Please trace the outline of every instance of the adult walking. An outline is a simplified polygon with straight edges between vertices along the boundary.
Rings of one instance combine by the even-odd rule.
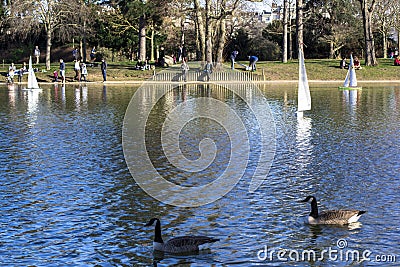
[[[184,57],[182,60],[181,70],[182,72],[183,79],[186,83],[187,80],[187,74],[189,70],[189,67]]]
[[[103,57],[101,64],[101,69],[103,77],[103,82],[106,82],[106,76],[107,68],[107,64],[104,58]]]
[[[94,62],[96,55],[96,49],[97,48],[93,47],[90,54],[90,58],[92,62]]]
[[[81,74],[80,60],[79,62],[79,60],[75,60],[74,68],[75,72],[75,76],[74,79],[78,81],[80,81],[81,77],[80,73]]]

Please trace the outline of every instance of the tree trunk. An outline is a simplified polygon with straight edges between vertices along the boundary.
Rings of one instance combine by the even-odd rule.
[[[139,20],[139,60],[141,61],[145,61],[146,59],[146,20],[144,16],[145,15],[142,15]]]
[[[287,63],[288,47],[288,0],[284,0],[283,19],[283,31],[282,50],[282,61],[283,63]]]
[[[288,39],[289,47],[289,52],[288,50],[289,56],[289,60],[292,60],[293,58],[293,38],[292,31],[292,27],[290,24],[289,31],[289,39],[288,37],[289,41]]]
[[[398,35],[397,36],[398,51],[400,54],[400,30],[397,30]]]
[[[208,62],[212,62],[212,42],[211,27],[210,22],[211,24],[211,0],[206,0],[206,61]]]
[[[185,17],[184,17],[182,18],[181,19],[181,33],[180,44],[183,45],[185,44]]]
[[[84,40],[80,39],[79,46],[79,57],[78,58],[82,59],[83,57],[83,41]]]
[[[386,31],[383,31],[382,34],[383,34],[382,39],[383,37],[383,58],[386,59],[388,54],[387,39]]]
[[[297,42],[297,49],[302,49],[303,51],[303,0],[296,0],[296,24]]]
[[[83,62],[86,62],[87,60],[87,55],[86,51],[87,47],[86,32],[86,20],[84,20],[83,25],[83,30],[82,47],[82,54]]]
[[[49,71],[51,67],[51,50],[52,42],[51,44],[52,38],[52,30],[49,26],[49,28],[47,28],[46,37],[46,70],[48,70]]]
[[[154,26],[152,26],[151,31],[151,48],[150,61],[154,61],[155,60],[154,53],[155,48],[154,45],[154,41],[155,33]]]
[[[330,45],[330,53],[329,57],[330,59],[334,59],[335,57],[335,53],[334,44],[333,40],[331,40],[329,41]]]
[[[197,60],[205,61],[205,53],[206,41],[205,35],[204,24],[199,0],[194,0],[194,5],[196,21],[197,30],[196,31],[198,35],[198,43],[199,47],[198,48],[200,56]]]
[[[221,18],[219,24],[219,36],[217,50],[217,61],[216,59],[217,64],[219,64],[223,62],[223,53],[226,41],[225,36],[226,38],[226,15],[222,13]],[[223,0],[221,4],[225,8],[226,2],[227,1]]]
[[[376,52],[375,54],[374,40],[372,26],[372,15],[375,5],[375,0],[372,0],[371,4],[372,5],[368,6],[368,0],[359,0],[361,5],[363,20],[364,33],[365,49],[365,65],[368,66],[372,66],[377,65]]]

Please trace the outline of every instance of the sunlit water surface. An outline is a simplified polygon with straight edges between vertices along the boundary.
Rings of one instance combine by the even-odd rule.
[[[0,87],[0,262],[2,266],[147,266],[151,265],[166,266],[241,266],[262,265],[285,266],[378,265],[377,256],[396,256],[397,264],[400,260],[400,86],[365,86],[362,91],[342,92],[333,87],[311,87],[313,106],[302,121],[296,118],[296,86],[259,86],[268,102],[275,120],[276,134],[276,154],[268,176],[260,188],[254,194],[247,191],[260,152],[258,131],[253,129],[256,124],[247,106],[238,97],[213,86],[194,85],[176,88],[157,104],[150,118],[147,144],[149,153],[159,173],[175,183],[186,185],[208,183],[221,173],[228,161],[232,145],[224,129],[213,121],[193,120],[182,132],[182,151],[189,159],[198,157],[198,144],[204,137],[213,138],[218,148],[216,160],[206,173],[200,173],[201,181],[176,170],[167,163],[161,151],[158,129],[173,105],[200,96],[213,97],[225,102],[240,115],[247,124],[252,151],[245,175],[231,192],[214,203],[195,208],[179,208],[163,204],[150,197],[135,183],[124,161],[121,132],[125,111],[131,98],[137,89],[131,86],[121,87],[91,87],[47,87],[40,93],[26,92],[17,88]],[[160,217],[165,238],[187,234],[206,235],[221,238],[210,249],[197,255],[181,256],[152,254],[153,228],[145,228],[144,224],[152,217]],[[311,194],[317,196],[321,209],[356,208],[368,211],[356,227],[311,227],[302,223],[309,210],[309,205],[298,201]],[[370,261],[346,261],[338,254],[349,250],[360,252],[371,251]],[[301,259],[303,250],[313,250],[319,257],[324,249],[337,250],[337,260],[326,255],[320,260]],[[278,250],[288,249],[282,256],[290,260],[286,262],[278,260]],[[337,240],[347,242],[347,247],[339,250]]]

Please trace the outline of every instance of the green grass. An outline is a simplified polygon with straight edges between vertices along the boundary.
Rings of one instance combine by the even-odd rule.
[[[344,79],[348,70],[339,68],[339,60],[315,59],[305,60],[307,72],[308,80],[344,80]],[[400,66],[393,66],[393,60],[389,59],[379,59],[379,65],[371,67],[364,66],[363,61],[361,62],[362,66],[362,69],[356,71],[358,81],[375,80],[400,80]],[[261,62],[257,65],[258,67],[257,74],[262,75],[263,68],[264,70],[266,80],[298,80],[298,60],[294,60],[287,63],[276,62]]]
[[[306,59],[305,62],[309,80],[344,80],[347,70],[339,68],[339,60],[317,59]],[[265,76],[265,81],[298,80],[298,60],[292,60],[287,63],[283,63],[276,61],[258,62],[256,74]],[[372,67],[367,67],[361,62],[363,69],[356,71],[358,81],[385,80],[400,80],[400,66],[393,66],[393,60],[389,59],[378,59],[379,65]],[[108,81],[142,81],[151,77],[153,73],[152,69],[148,71],[132,70],[137,62],[108,62]],[[39,82],[51,82],[53,78],[53,71],[58,69],[58,63],[53,63],[50,71],[37,73],[36,75]],[[102,77],[99,65],[95,67],[88,67],[88,81],[102,82]],[[67,82],[73,81],[74,74],[72,62],[67,62],[66,67]],[[8,65],[0,65],[0,72],[4,78],[7,72]],[[39,69],[44,70],[45,68],[44,64],[39,64]],[[244,69],[238,66],[236,70],[244,71]],[[156,72],[162,71],[162,68],[157,68]],[[225,65],[229,66],[229,62]],[[17,68],[21,67],[17,64]],[[24,79],[26,82],[26,75]]]

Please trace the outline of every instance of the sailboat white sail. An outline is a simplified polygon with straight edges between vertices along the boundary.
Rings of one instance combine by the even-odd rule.
[[[32,65],[32,58],[30,57],[29,61],[28,78],[28,82],[27,89],[40,89],[40,88],[37,81]]]
[[[299,49],[299,71],[298,92],[298,115],[300,115],[301,116],[303,111],[311,110],[311,99],[308,81],[305,65],[304,60],[304,56],[302,50],[303,49]]]
[[[362,89],[362,87],[357,86],[357,81],[356,74],[354,66],[354,61],[352,55],[350,55],[350,62],[348,67],[348,71],[344,82],[343,86],[340,86],[339,89],[343,90]]]

